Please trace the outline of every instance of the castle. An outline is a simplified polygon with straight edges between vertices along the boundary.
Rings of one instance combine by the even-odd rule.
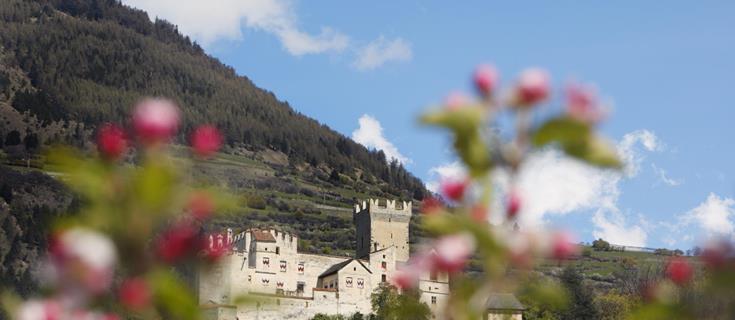
[[[216,265],[197,276],[198,297],[207,319],[218,320],[257,319],[309,319],[318,313],[351,315],[357,312],[367,315],[372,312],[371,295],[380,284],[389,281],[397,269],[409,259],[409,224],[412,212],[412,202],[381,201],[370,199],[354,206],[353,220],[356,231],[355,256],[351,258],[335,256],[301,253],[298,249],[298,239],[296,235],[271,229],[248,229],[237,234],[228,229],[225,235],[210,236],[210,247],[226,247],[230,252]],[[419,288],[420,300],[429,306],[435,316],[440,313],[447,300],[449,291],[448,276],[444,274],[420,274]],[[244,294],[259,298],[257,303],[237,305],[234,300]]]

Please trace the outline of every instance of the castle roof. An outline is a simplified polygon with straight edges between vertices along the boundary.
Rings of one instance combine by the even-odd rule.
[[[324,272],[317,277],[320,278],[328,276],[336,273],[343,268],[348,265],[353,261],[357,261],[365,270],[372,274],[372,273],[368,267],[363,264],[360,260],[356,259],[349,259],[342,262],[333,265]]]
[[[525,308],[520,302],[513,294],[507,293],[493,293],[489,298],[486,304],[487,310],[498,310],[521,311],[525,309]]]
[[[269,232],[264,230],[252,230],[251,232],[254,240],[258,241],[259,242],[276,242],[276,240],[273,235]]]

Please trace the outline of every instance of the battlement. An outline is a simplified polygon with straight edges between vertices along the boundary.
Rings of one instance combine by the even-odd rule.
[[[358,214],[362,212],[379,213],[405,214],[410,216],[412,212],[412,202],[410,201],[385,200],[377,199],[369,199],[356,204],[355,203],[354,214]]]

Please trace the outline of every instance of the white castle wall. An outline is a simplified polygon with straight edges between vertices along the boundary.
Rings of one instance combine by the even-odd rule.
[[[234,235],[229,228],[223,235],[211,237],[210,246],[222,245],[231,249],[230,253],[212,268],[201,271],[198,278],[198,292],[201,305],[219,306],[206,309],[207,319],[228,320],[236,314],[238,319],[309,319],[318,313],[351,315],[356,312],[367,314],[371,313],[370,296],[383,280],[389,281],[396,269],[397,264],[408,260],[408,226],[411,214],[411,203],[390,201],[381,206],[377,200],[371,199],[355,207],[354,220],[359,238],[364,237],[365,245],[356,244],[356,255],[360,260],[354,260],[334,274],[322,279],[325,284],[333,283],[333,289],[319,288],[319,276],[332,266],[351,258],[344,257],[298,253],[298,238],[294,235],[274,230],[260,230],[270,233],[275,241],[257,241],[251,228]],[[421,275],[420,289],[422,301],[437,311],[446,303],[446,295],[449,291],[446,275],[441,276],[433,282],[428,275]],[[259,296],[259,304],[228,307],[239,295]],[[362,284],[358,286],[358,279],[362,279]],[[303,291],[298,290],[302,283]],[[348,279],[353,283],[349,287]]]

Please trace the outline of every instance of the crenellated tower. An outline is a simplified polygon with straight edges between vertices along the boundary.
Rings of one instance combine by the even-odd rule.
[[[356,205],[353,219],[356,229],[356,257],[361,258],[366,257],[372,252],[394,246],[395,248],[396,261],[404,262],[408,260],[409,256],[409,224],[412,212],[412,203],[409,201],[404,201],[369,199],[368,200]]]

